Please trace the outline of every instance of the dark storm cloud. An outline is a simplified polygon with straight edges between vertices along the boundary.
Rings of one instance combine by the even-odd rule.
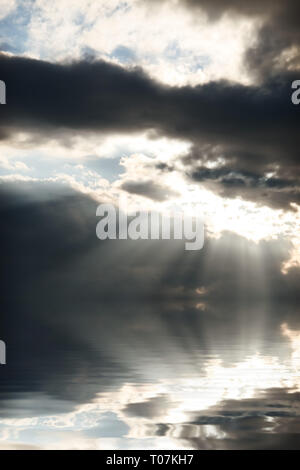
[[[195,87],[166,87],[152,80],[139,69],[126,70],[118,66],[102,62],[83,61],[66,65],[52,64],[36,60],[4,56],[0,57],[1,77],[7,84],[7,105],[1,107],[1,134],[3,139],[16,130],[30,130],[39,139],[49,136],[67,136],[67,132],[86,132],[90,131],[113,132],[132,132],[151,129],[161,134],[189,140],[194,143],[193,154],[189,160],[190,165],[197,166],[220,157],[224,159],[234,172],[256,172],[259,178],[263,178],[266,172],[276,169],[276,177],[286,181],[286,187],[283,195],[268,187],[264,187],[267,197],[262,193],[260,199],[263,204],[274,204],[289,208],[289,202],[298,202],[298,188],[288,188],[289,181],[299,177],[298,150],[300,144],[299,123],[300,108],[291,104],[291,82],[296,76],[291,73],[284,73],[270,79],[261,87],[249,87],[222,81]],[[257,199],[257,195],[248,190],[244,196]],[[189,174],[195,170],[187,167]]]
[[[268,110],[261,109],[261,115],[264,124],[257,122],[256,133],[252,141],[249,137],[251,130],[255,125],[241,97],[240,104],[241,108],[249,118],[248,125],[248,137],[236,145],[235,134],[234,130],[229,130],[228,135],[232,134],[234,140],[231,144],[227,142],[222,148],[219,156],[227,158],[227,163],[232,164],[231,168],[227,169],[228,175],[214,180],[209,174],[206,180],[204,174],[205,169],[191,168],[192,177],[199,181],[199,172],[201,172],[201,180],[205,186],[225,197],[233,197],[237,196],[263,204],[275,207],[290,208],[290,202],[299,203],[300,196],[299,187],[299,167],[295,161],[298,144],[293,148],[283,145],[283,140],[274,146],[266,143],[256,145],[256,138],[261,139],[260,129],[265,134]],[[287,70],[300,69],[300,30],[299,26],[300,10],[300,3],[296,0],[261,0],[253,1],[227,0],[179,0],[175,3],[184,6],[192,11],[201,11],[205,13],[210,21],[219,21],[224,15],[235,17],[237,22],[240,16],[259,19],[261,25],[258,30],[255,45],[246,50],[244,61],[250,75],[254,75],[261,86],[268,88],[267,83],[271,81],[277,76],[284,76]],[[247,181],[235,173],[255,170],[260,166],[256,181]],[[265,173],[277,164],[281,167],[276,178],[265,182]],[[281,130],[284,134],[289,126],[279,105],[276,112],[283,118]],[[197,143],[196,150],[201,167],[206,157],[201,152],[202,144]],[[223,143],[219,138],[204,138],[204,144],[210,141],[211,145]],[[240,127],[229,118],[228,125]],[[277,133],[275,119],[273,133]],[[295,155],[293,164],[291,160],[291,154]]]
[[[155,126],[155,110],[162,89],[148,78],[141,70],[135,69],[130,72],[118,66],[103,62],[84,61],[75,63],[60,65],[41,61],[0,55],[1,79],[5,81],[7,86],[7,107],[1,109],[1,126],[19,126],[41,130],[50,131],[52,126],[56,131],[60,128],[88,130],[119,131],[137,130]],[[154,105],[150,107],[151,99],[154,99]]]
[[[191,179],[200,183],[207,188],[224,197],[232,198],[233,197],[241,197],[246,200],[256,201],[259,204],[269,205],[276,208],[289,207],[290,201],[300,204],[300,181],[292,178],[286,179],[262,176],[258,174],[239,170],[225,166],[213,169],[205,167],[192,168],[187,174]]]
[[[233,345],[239,340],[241,331],[247,331],[247,343],[250,349],[221,352],[226,365],[256,351],[258,341],[283,339],[280,326],[284,321],[292,328],[300,328],[298,316],[300,271],[295,268],[285,275],[280,272],[281,263],[289,257],[289,245],[282,241],[261,242],[257,245],[232,234],[224,234],[220,240],[206,240],[205,249],[198,252],[186,252],[182,241],[99,241],[96,236],[96,201],[60,185],[17,182],[0,186],[0,208],[1,226],[0,242],[1,258],[1,283],[3,294],[1,298],[1,334],[8,346],[8,366],[1,370],[0,412],[2,416],[10,416],[18,412],[23,416],[34,412],[29,406],[23,411],[14,409],[15,399],[26,394],[45,394],[58,400],[67,400],[71,405],[88,401],[97,393],[108,390],[120,383],[143,380],[144,362],[151,360],[151,370],[155,381],[155,371],[163,369],[164,377],[173,375],[174,366],[179,374],[195,367],[195,358],[202,354],[218,354],[218,345],[226,343]],[[201,287],[201,296],[195,291]],[[45,412],[50,409],[47,402]]]
[[[263,149],[256,146],[256,142],[250,139],[247,144],[236,147],[232,145],[195,145],[191,152],[183,157],[182,161],[185,167],[185,173],[189,180],[198,182],[202,186],[224,197],[240,197],[246,200],[254,201],[260,205],[270,206],[276,208],[292,209],[291,202],[299,204],[300,198],[299,167],[297,160],[297,147],[292,148],[287,145],[286,149],[276,146]]]

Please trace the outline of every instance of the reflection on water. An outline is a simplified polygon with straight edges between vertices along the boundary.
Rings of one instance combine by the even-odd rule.
[[[82,316],[70,320],[67,314],[61,321],[49,322],[45,329],[41,328],[35,346],[25,342],[10,354],[10,365],[1,371],[2,379],[0,393],[1,418],[0,430],[1,448],[159,449],[191,448],[206,449],[273,448],[299,448],[300,418],[300,331],[291,329],[286,323],[274,324],[265,318],[265,328],[261,330],[261,315],[249,312],[246,338],[231,319],[229,326],[211,311],[209,316],[196,305],[174,310],[174,306],[158,305],[150,307],[140,304],[123,307],[117,304],[102,307],[101,314],[86,322]],[[66,330],[71,324],[73,333],[66,342]],[[58,329],[61,333],[61,343],[57,335]]]

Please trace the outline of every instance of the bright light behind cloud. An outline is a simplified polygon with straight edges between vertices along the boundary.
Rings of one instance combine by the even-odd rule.
[[[96,57],[122,64],[124,66],[140,66],[159,81],[175,85],[202,83],[214,79],[225,78],[246,83],[250,81],[242,65],[243,53],[255,38],[256,23],[252,20],[242,19],[238,22],[227,17],[216,23],[209,23],[205,15],[198,12],[196,22],[193,15],[185,9],[167,4],[159,5],[159,15],[156,6],[134,0],[123,2],[114,0],[109,2],[96,2],[57,0],[50,2],[46,0],[39,0],[34,4],[28,29],[28,40],[25,52],[32,56],[56,61],[68,58],[78,58],[85,52]]]
[[[229,199],[216,194],[197,183],[193,183],[185,178],[183,173],[184,169],[180,158],[190,151],[190,143],[176,139],[154,137],[148,133],[130,135],[118,135],[106,136],[93,133],[78,135],[74,134],[58,135],[57,139],[37,140],[33,151],[34,136],[21,132],[15,136],[13,141],[0,144],[1,151],[0,168],[4,174],[1,179],[7,180],[7,173],[13,171],[14,178],[22,177],[63,181],[80,191],[90,195],[99,200],[106,200],[118,204],[121,195],[126,195],[129,210],[148,209],[163,211],[170,209],[175,205],[191,215],[198,215],[204,218],[209,236],[218,237],[225,230],[234,232],[252,241],[268,240],[282,237],[291,242],[291,259],[282,267],[284,271],[300,263],[300,210],[295,205],[295,211],[287,211],[271,208],[237,198]],[[141,195],[127,193],[121,187],[132,181],[141,183],[151,181],[166,191],[168,197],[166,201],[156,201]],[[101,160],[118,159],[120,169],[110,183],[101,173]],[[160,163],[172,167],[172,171],[161,171],[158,167]],[[99,161],[99,169],[95,170],[89,166],[91,161]]]

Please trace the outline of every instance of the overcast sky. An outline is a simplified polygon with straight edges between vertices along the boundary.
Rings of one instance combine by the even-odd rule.
[[[170,437],[174,423],[185,422],[180,435],[186,446],[218,447],[217,439],[224,438],[223,448],[258,446],[267,424],[276,426],[285,437],[263,441],[271,448],[297,447],[299,428],[298,407],[299,377],[291,374],[299,364],[300,199],[299,128],[300,107],[291,103],[292,82],[300,78],[300,3],[295,0],[159,0],[97,1],[75,0],[0,0],[0,79],[5,81],[7,104],[0,107],[0,187],[2,282],[4,289],[0,337],[11,345],[10,362],[2,372],[6,392],[0,393],[0,403],[8,445],[40,445],[32,433],[14,440],[10,431],[11,418],[27,419],[55,412],[69,413],[66,422],[101,392],[111,391],[111,402],[121,403],[112,410],[122,435],[136,428],[140,418],[156,436]],[[205,221],[205,246],[200,252],[185,253],[182,242],[99,241],[96,237],[96,206],[101,202],[118,203],[120,196],[126,196],[131,207],[162,211],[176,205],[191,215],[200,209]],[[228,391],[189,408],[184,400],[179,405],[171,393],[176,377],[168,376],[168,387],[146,388],[149,377],[154,383],[180,363],[193,380],[191,389],[200,387],[193,361],[198,354],[219,354],[216,344],[233,344],[237,337],[244,345],[243,357],[221,356],[203,373],[211,387],[220,373]],[[240,387],[252,392],[238,394],[227,383],[227,375],[239,373],[233,367],[251,368],[251,364],[265,371],[260,390],[253,391],[248,374]],[[270,361],[256,358],[252,364],[249,355],[258,353],[267,336],[283,343]],[[18,382],[22,397],[48,397],[16,407],[14,399]],[[137,357],[146,364],[150,356],[154,369],[133,367]],[[130,380],[140,384],[140,393],[123,388]],[[88,436],[94,442],[101,433],[78,437],[79,448]],[[219,434],[205,435],[204,426],[215,426]],[[108,402],[104,394],[97,404],[95,414]],[[73,386],[68,388],[62,378],[67,374]],[[98,378],[92,385],[87,378],[96,372]],[[275,366],[284,357],[289,366]],[[194,435],[194,426],[200,426],[201,434]],[[162,361],[156,362],[153,347]],[[124,347],[124,337],[132,347]],[[269,406],[275,399],[276,411]],[[61,361],[60,350],[67,350]]]

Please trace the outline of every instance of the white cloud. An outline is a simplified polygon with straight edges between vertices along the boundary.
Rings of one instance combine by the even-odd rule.
[[[11,160],[6,157],[0,155],[0,169],[15,171],[25,171],[29,169],[27,165],[24,162],[16,160]]]
[[[256,24],[254,20],[244,19],[237,20],[225,17],[216,23],[209,23],[205,15],[197,14],[197,18],[186,10],[179,7],[174,8],[167,3],[151,9],[143,3],[132,0],[125,2],[104,0],[96,2],[77,0],[71,3],[67,0],[38,0],[33,7],[30,24],[28,28],[29,38],[26,51],[31,55],[55,61],[68,58],[79,58],[84,48],[89,48],[94,51],[97,57],[125,64],[116,51],[119,47],[128,48],[133,57],[131,65],[140,65],[155,78],[166,83],[180,85],[202,83],[214,79],[225,78],[245,82],[249,80],[242,65],[243,53],[254,39]]]
[[[16,0],[0,0],[0,20],[1,20],[7,16],[9,14],[16,8],[17,4]]]

